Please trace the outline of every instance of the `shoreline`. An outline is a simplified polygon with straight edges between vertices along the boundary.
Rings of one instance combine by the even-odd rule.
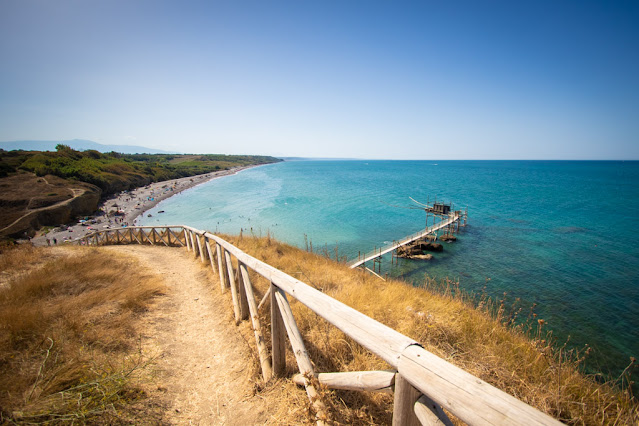
[[[89,220],[83,224],[79,222],[67,225],[60,225],[44,233],[40,232],[30,240],[35,246],[42,246],[53,245],[73,241],[90,233],[106,229],[127,226],[134,226],[138,218],[161,202],[188,189],[221,177],[234,175],[242,171],[260,165],[251,165],[249,166],[237,167],[225,170],[175,179],[157,182],[128,191],[124,191],[110,196],[99,203],[98,208],[94,214],[88,216]]]

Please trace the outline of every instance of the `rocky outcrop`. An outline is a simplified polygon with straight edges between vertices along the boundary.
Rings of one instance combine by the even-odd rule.
[[[396,253],[398,257],[413,259],[429,260],[433,258],[432,254],[424,254],[425,251],[438,252],[442,252],[443,248],[442,244],[436,243],[428,240],[426,238],[398,248]]]
[[[97,209],[101,194],[101,190],[96,186],[83,183],[71,188],[75,194],[72,198],[50,205],[46,205],[46,202],[41,203],[36,199],[29,202],[27,212],[8,226],[0,230],[0,237],[22,238],[22,237],[35,235],[36,230],[44,226],[55,226],[73,221],[78,217],[93,214]]]
[[[417,248],[418,247],[423,251],[439,252],[443,252],[443,248],[442,244],[430,242],[420,242],[416,243]]]

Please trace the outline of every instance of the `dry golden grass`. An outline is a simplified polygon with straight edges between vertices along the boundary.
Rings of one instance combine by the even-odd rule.
[[[481,300],[479,310],[454,288],[454,283],[425,281],[425,288],[417,288],[399,281],[383,281],[367,273],[351,270],[344,265],[266,238],[223,236],[229,241],[248,253],[318,289],[373,318],[422,343],[426,349],[531,405],[568,424],[637,424],[639,420],[639,405],[629,389],[620,382],[602,383],[583,373],[580,366],[584,354],[551,346],[542,322],[531,314],[529,326],[516,326],[512,318],[520,311],[505,309],[504,303]],[[387,365],[299,303],[290,299],[294,314],[317,372],[329,372],[386,369]],[[389,424],[392,416],[392,399],[389,395],[323,390],[322,398],[329,407],[331,420],[347,424]],[[305,399],[305,393],[286,385],[282,405],[288,405]],[[268,282],[252,274],[252,281],[257,288],[255,297],[261,297],[268,288]],[[289,350],[287,363],[289,377],[297,372],[295,360]],[[306,417],[282,418],[282,422],[311,421],[312,415],[307,412]],[[269,309],[262,309],[262,325],[269,324]]]
[[[163,289],[162,284],[140,272],[134,263],[97,249],[76,248],[52,249],[25,247],[4,250],[0,255],[0,265],[9,278],[0,291],[0,415],[0,421],[24,423],[76,422],[114,423],[131,421],[132,413],[123,408],[144,397],[144,393],[136,384],[135,376],[150,362],[141,352],[134,320]]]

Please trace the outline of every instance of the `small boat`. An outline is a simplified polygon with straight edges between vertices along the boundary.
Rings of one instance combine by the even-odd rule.
[[[162,210],[160,211],[157,212],[159,213],[163,213],[166,211]]]

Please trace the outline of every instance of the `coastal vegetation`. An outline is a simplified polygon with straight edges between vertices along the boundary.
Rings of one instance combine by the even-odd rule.
[[[23,237],[46,225],[53,226],[63,224],[79,216],[93,214],[97,208],[100,198],[155,182],[227,170],[232,168],[271,163],[281,161],[273,157],[259,156],[207,154],[201,155],[138,154],[102,153],[94,150],[78,151],[60,143],[55,152],[25,151],[0,151],[0,237]]]
[[[54,152],[24,151],[0,151],[0,178],[21,171],[27,171],[39,176],[53,175],[58,177],[92,184],[100,188],[105,195],[153,182],[185,177],[238,167],[282,161],[273,157],[263,156],[209,154],[197,155],[151,154],[122,154],[115,152],[103,153],[93,150],[77,151],[65,145],[59,144]]]

